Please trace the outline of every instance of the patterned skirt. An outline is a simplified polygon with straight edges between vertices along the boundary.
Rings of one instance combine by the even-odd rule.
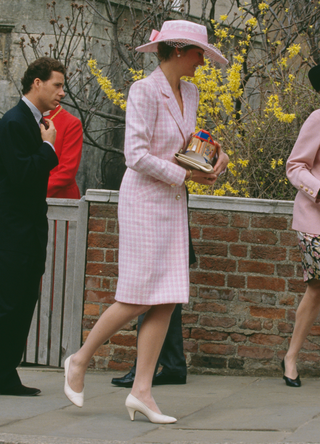
[[[297,232],[298,240],[302,258],[303,276],[304,281],[315,279],[320,280],[320,235],[311,234],[307,233]]]

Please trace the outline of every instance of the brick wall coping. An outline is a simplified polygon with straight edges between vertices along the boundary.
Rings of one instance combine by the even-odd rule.
[[[190,195],[189,203],[189,207],[193,209],[208,209],[226,211],[248,212],[270,214],[286,214],[291,215],[293,212],[293,201],[276,200],[245,198],[217,196],[195,195]],[[91,189],[87,189],[85,197],[85,201],[93,202],[118,203],[119,192],[113,190]]]

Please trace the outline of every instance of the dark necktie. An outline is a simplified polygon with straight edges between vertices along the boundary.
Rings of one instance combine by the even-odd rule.
[[[43,115],[40,120],[40,124],[41,123],[44,125],[45,129],[48,129],[49,127],[48,123],[46,121],[43,117]]]

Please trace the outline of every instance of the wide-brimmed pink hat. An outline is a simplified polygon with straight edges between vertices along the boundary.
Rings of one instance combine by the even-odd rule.
[[[160,32],[153,29],[149,40],[152,42],[137,47],[136,50],[140,52],[157,52],[158,44],[160,42],[165,42],[171,46],[178,46],[182,47],[188,45],[194,45],[204,49],[204,55],[214,61],[224,64],[228,64],[228,61],[214,45],[208,43],[207,30],[205,26],[184,20],[171,20],[169,21],[165,21],[162,26]]]

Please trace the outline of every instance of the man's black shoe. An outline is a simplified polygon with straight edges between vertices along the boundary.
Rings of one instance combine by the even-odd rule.
[[[162,371],[157,374],[153,380],[153,385],[168,385],[172,384],[173,385],[182,384],[186,384],[186,375],[171,374],[167,374]]]
[[[134,381],[135,375],[136,374],[131,371],[130,372],[122,377],[118,378],[113,378],[111,382],[113,384],[119,387],[123,387],[130,388],[132,387]]]
[[[8,389],[0,389],[0,395],[20,396],[35,396],[41,393],[41,390],[36,388],[27,387],[21,384]]]

